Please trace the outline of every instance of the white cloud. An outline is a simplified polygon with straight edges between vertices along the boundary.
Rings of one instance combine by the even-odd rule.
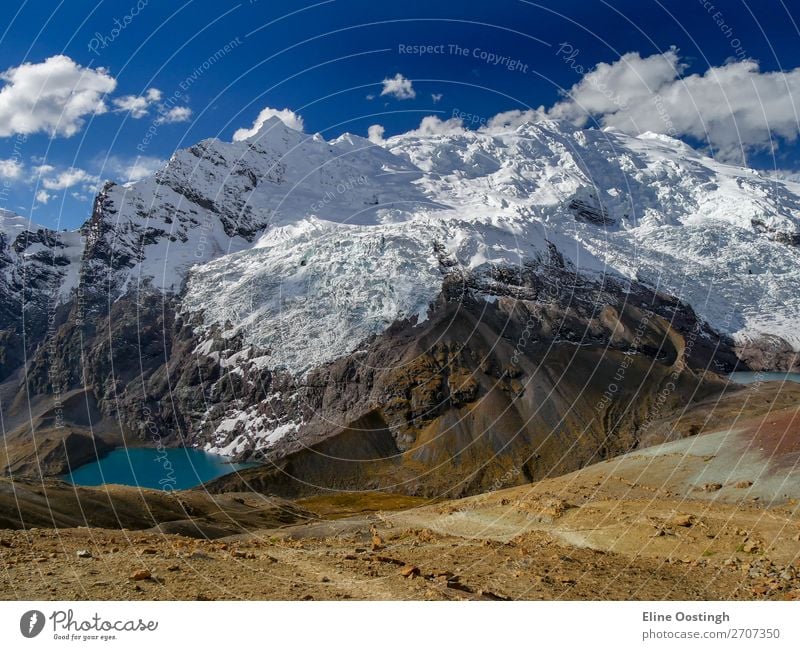
[[[40,184],[41,188],[33,195],[37,203],[45,204],[54,197],[56,192],[73,188],[78,191],[70,192],[76,199],[80,193],[92,193],[97,191],[100,183],[99,177],[80,168],[73,167],[61,168],[44,162],[43,158],[32,157],[32,161],[37,164],[27,167],[20,165],[20,173],[17,177],[29,187]]]
[[[81,66],[67,56],[57,55],[38,63],[25,63],[0,74],[0,81],[5,82],[0,90],[0,137],[41,132],[56,136],[69,137],[80,131],[88,116],[107,112],[106,96],[115,90],[117,82],[104,67],[90,68]],[[125,95],[109,99],[115,113],[128,113],[132,119],[140,119],[149,114],[154,107],[159,107],[160,116],[155,119],[156,124],[183,122],[191,119],[192,111],[187,107],[175,107],[168,110],[161,104],[163,92],[156,88],[150,88],[142,95]]]
[[[90,199],[89,198],[86,194],[82,194],[78,192],[71,192],[71,196],[76,200],[82,202],[86,202]]]
[[[374,100],[376,96],[374,93],[371,93],[366,95],[366,99],[370,101]]]
[[[104,95],[113,91],[117,81],[103,68],[84,68],[65,55],[56,55],[40,63],[27,63],[8,69],[0,75],[0,80],[5,82],[0,93],[0,137],[41,132],[69,137],[77,133],[84,124],[86,116],[105,112]]]
[[[152,157],[139,157],[125,169],[126,182],[136,181],[153,175],[167,164],[165,160]]]
[[[375,125],[371,125],[368,129],[368,139],[372,142],[376,144],[381,144],[384,140],[385,127],[376,123]]]
[[[397,73],[394,78],[385,78],[383,81],[383,88],[380,94],[382,96],[388,95],[393,96],[399,100],[412,99],[416,97],[416,92],[413,87],[411,80],[404,77],[401,73]]]
[[[703,73],[683,76],[687,66],[676,50],[643,58],[636,52],[627,53],[613,63],[601,63],[584,75],[553,107],[501,113],[490,120],[487,129],[512,128],[524,122],[545,118],[564,119],[583,127],[592,117],[603,125],[636,135],[649,131],[677,137],[689,137],[708,144],[720,159],[742,163],[745,152],[770,148],[778,137],[793,142],[799,133],[800,97],[800,68],[783,72],[762,72],[756,60],[731,61],[721,66],[711,67]]]
[[[454,134],[459,133],[464,131],[463,121],[461,118],[455,117],[446,120],[442,120],[436,116],[427,116],[422,119],[418,128],[409,133],[413,135],[433,135]]]
[[[443,98],[443,94],[439,93],[432,93],[431,96],[433,103],[437,103],[441,101]]]
[[[144,96],[128,95],[116,98],[112,100],[116,112],[129,112],[132,119],[139,119],[147,115],[151,106],[161,100],[162,93],[159,89],[153,88],[149,88]]]
[[[156,125],[178,123],[188,121],[191,117],[193,113],[189,107],[174,107],[166,111],[162,112],[160,116],[155,121]]]
[[[779,180],[785,180],[800,183],[800,171],[795,170],[783,169],[775,169],[767,171],[767,174],[772,177]]]
[[[21,182],[29,186],[40,183],[44,189],[38,191],[35,198],[38,203],[46,203],[54,195],[44,190],[58,191],[79,185],[83,186],[83,191],[94,191],[100,178],[79,168],[72,167],[64,169],[44,162],[41,158],[33,157],[32,161],[37,164],[28,167],[17,159],[0,160],[0,177]]]
[[[569,90],[564,101],[557,103],[550,111],[552,117],[586,122],[587,115],[608,115],[618,112],[630,111],[640,104],[648,102],[659,89],[674,82],[687,67],[680,61],[677,51],[673,49],[663,54],[658,54],[643,58],[636,52],[627,53],[614,63],[601,63],[582,77],[580,81]],[[653,107],[651,102],[645,110],[652,111]]]
[[[520,110],[511,110],[499,113],[488,120],[485,128],[488,130],[504,130],[515,129],[519,126],[525,123],[538,121],[547,118],[547,112],[543,106],[538,109]]]
[[[137,119],[141,118],[147,115],[149,104],[146,98],[141,96],[128,95],[113,99],[113,103],[117,112],[129,112],[132,118]]]
[[[35,174],[41,176],[45,176],[53,173],[56,169],[55,167],[49,164],[44,163],[34,166],[32,169]]]
[[[127,159],[116,156],[111,156],[105,161],[104,172],[110,173],[119,181],[123,183],[134,182],[142,179],[151,176],[165,165],[166,161],[157,157],[143,156],[139,156],[131,159]]]
[[[163,95],[158,88],[150,88],[143,96],[127,95],[111,100],[115,107],[115,112],[128,112],[133,119],[139,119],[148,115],[153,106],[157,106],[158,117],[154,119],[154,124],[159,125],[185,122],[191,119],[193,112],[188,106],[176,106],[168,109],[166,105],[160,103]]]
[[[98,177],[90,174],[84,170],[79,168],[71,167],[60,172],[54,176],[43,178],[42,184],[45,189],[56,191],[66,189],[80,184],[86,186],[95,186],[99,181]]]
[[[20,177],[23,171],[23,166],[18,159],[11,158],[10,159],[0,160],[0,178],[11,179],[16,179]]]
[[[288,127],[301,132],[304,130],[304,122],[301,116],[287,108],[283,109],[276,109],[269,107],[265,107],[259,114],[253,123],[252,128],[241,128],[236,131],[233,136],[233,141],[240,141],[256,135],[256,134],[267,120],[274,117],[279,119]]]

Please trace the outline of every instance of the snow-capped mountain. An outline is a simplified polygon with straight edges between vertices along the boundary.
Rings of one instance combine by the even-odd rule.
[[[323,211],[328,221],[344,221],[360,210],[365,212],[376,202],[374,178],[382,177],[380,187],[391,193],[399,182],[405,186],[416,171],[411,164],[352,135],[327,143],[319,134],[311,137],[286,127],[276,118],[271,118],[253,138],[231,143],[211,139],[175,153],[164,168],[151,177],[128,185],[107,185],[96,200],[93,218],[82,228],[88,239],[89,259],[100,258],[94,271],[108,282],[113,294],[121,295],[143,284],[177,293],[190,269],[205,262],[254,247],[259,235]],[[346,194],[337,190],[342,183],[349,187]]]
[[[690,303],[703,318],[722,331],[743,337],[776,334],[788,340],[796,351],[800,342],[794,323],[800,313],[800,296],[793,290],[800,242],[800,184],[777,181],[756,171],[716,163],[675,139],[650,133],[635,138],[610,130],[581,130],[559,122],[542,122],[522,126],[514,132],[488,135],[470,132],[454,137],[400,137],[388,142],[391,149],[427,171],[424,183],[432,196],[450,193],[459,213],[471,213],[479,224],[502,215],[522,215],[520,239],[529,239],[529,222],[571,240],[564,249],[581,269],[614,273],[651,284]]]
[[[447,255],[452,266],[475,272],[494,266],[513,266],[541,256],[552,242],[579,271],[640,280],[688,302],[715,328],[743,339],[775,334],[800,350],[800,337],[794,324],[800,314],[800,295],[795,291],[800,241],[800,184],[775,179],[753,170],[719,164],[670,137],[648,134],[633,138],[611,130],[584,130],[556,121],[532,123],[502,134],[466,131],[448,135],[400,135],[381,147],[349,134],[330,142],[294,131],[272,117],[255,136],[241,142],[205,141],[177,153],[156,176],[125,186],[110,185],[98,196],[94,216],[84,227],[93,275],[119,295],[146,284],[176,293],[190,277],[185,307],[204,311],[207,326],[232,318],[249,343],[281,350],[265,363],[300,373],[356,348],[364,338],[379,333],[397,318],[423,317],[441,287],[440,256]],[[303,336],[285,336],[287,329]]]
[[[369,163],[329,181],[333,200],[321,207],[319,197],[326,187],[304,182],[279,193],[283,218],[267,227],[252,247],[194,269],[184,305],[204,312],[206,326],[231,320],[247,342],[275,351],[264,363],[299,373],[351,351],[370,335],[378,334],[396,319],[415,317],[421,321],[442,286],[441,255],[449,260],[448,268],[480,273],[492,267],[518,266],[547,252],[551,242],[579,272],[638,280],[687,301],[712,326],[743,341],[776,334],[797,351],[800,338],[795,325],[800,314],[800,295],[796,292],[800,239],[800,184],[779,181],[751,170],[718,164],[675,139],[649,134],[635,138],[611,131],[583,130],[558,122],[539,122],[505,133],[464,132],[454,135],[402,135],[385,143],[394,158],[362,139],[346,138],[351,150]],[[384,166],[378,172],[369,157],[378,150]],[[352,179],[367,178],[361,186]]]
[[[0,210],[0,382],[22,364],[28,341],[39,342],[52,323],[55,310],[67,300],[71,289],[77,285],[77,273],[83,246],[80,236],[77,232],[57,232],[34,224],[27,219],[5,210]]]
[[[35,292],[52,292],[51,299],[55,305],[69,300],[71,290],[77,286],[77,268],[84,248],[79,232],[57,231],[42,227],[25,218],[5,210],[0,210],[0,266],[3,295],[24,290]],[[6,326],[5,319],[0,326]]]
[[[250,139],[230,143],[212,139],[176,153],[155,176],[125,186],[108,184],[97,197],[92,215],[78,233],[53,233],[4,215],[0,243],[4,273],[0,291],[26,305],[44,295],[66,315],[25,342],[32,356],[26,382],[40,392],[88,389],[102,414],[118,416],[121,427],[141,436],[148,419],[176,434],[168,437],[232,455],[289,455],[364,418],[390,432],[391,443],[374,443],[384,453],[431,455],[417,448],[436,424],[490,395],[518,414],[510,427],[529,426],[538,403],[569,384],[552,373],[537,378],[536,399],[526,390],[551,350],[585,344],[588,364],[607,362],[590,354],[641,354],[700,383],[703,368],[730,369],[738,357],[749,367],[790,368],[797,363],[800,259],[800,184],[715,162],[677,140],[649,133],[635,138],[612,130],[582,130],[560,122],[542,121],[503,132],[457,130],[447,134],[408,133],[377,144],[351,134],[329,141],[292,130],[273,117]],[[692,332],[703,339],[680,352],[663,341]],[[597,424],[598,439],[612,435],[608,413]],[[574,408],[565,393],[541,426],[558,410]],[[643,415],[629,414],[634,439]],[[521,364],[513,342],[526,335]],[[6,330],[19,324],[10,314],[0,325]],[[58,346],[39,345],[52,335]]]

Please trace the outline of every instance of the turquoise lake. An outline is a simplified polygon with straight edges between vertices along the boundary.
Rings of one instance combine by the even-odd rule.
[[[231,464],[223,457],[194,449],[180,448],[161,449],[135,448],[118,448],[99,460],[79,467],[61,478],[76,485],[87,486],[95,486],[107,484],[116,484],[166,490],[177,490],[190,488],[223,475],[252,466],[252,464]]]
[[[787,381],[800,383],[800,373],[768,372],[734,372],[729,376],[732,381],[741,384],[750,384],[762,381],[777,381],[782,382]]]

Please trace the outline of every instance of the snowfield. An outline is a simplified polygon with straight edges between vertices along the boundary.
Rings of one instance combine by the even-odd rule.
[[[389,139],[383,148],[351,135],[326,144],[316,136],[301,136],[276,121],[251,139],[295,143],[280,153],[294,180],[281,183],[270,200],[260,196],[250,205],[277,214],[250,249],[223,256],[192,270],[183,307],[203,311],[206,325],[230,321],[229,336],[242,331],[247,341],[271,351],[259,363],[300,373],[357,349],[368,336],[382,332],[396,319],[425,317],[428,305],[440,291],[443,274],[435,249],[443,249],[454,267],[478,272],[492,265],[515,265],[544,255],[549,241],[581,272],[592,275],[610,274],[639,280],[685,300],[714,327],[741,340],[775,333],[800,350],[798,283],[800,216],[800,184],[777,180],[753,170],[720,164],[672,138],[650,134],[633,137],[611,130],[584,130],[556,121],[537,122],[503,133],[465,131],[443,135],[408,134]],[[328,146],[316,156],[294,156],[297,146]],[[223,150],[239,144],[218,143]]]
[[[675,139],[649,133],[634,138],[611,129],[581,129],[557,121],[541,121],[503,132],[459,130],[430,135],[413,132],[388,139],[381,146],[349,133],[331,141],[294,131],[273,117],[252,138],[232,143],[211,139],[177,152],[155,176],[124,186],[110,185],[98,196],[93,217],[83,228],[96,281],[120,295],[146,285],[182,296],[181,310],[202,313],[197,354],[207,349],[203,337],[219,324],[226,337],[241,333],[245,342],[267,351],[256,363],[300,374],[353,350],[398,319],[424,320],[446,272],[460,269],[475,272],[544,258],[552,244],[578,271],[595,277],[605,274],[635,279],[683,299],[715,328],[740,340],[776,334],[800,350],[800,184],[748,169],[720,164]],[[81,259],[78,233],[61,233],[70,263],[59,270],[62,297],[76,286]],[[15,235],[32,227],[15,215],[1,213],[3,250],[9,252]],[[24,256],[8,253],[12,270],[22,264]]]

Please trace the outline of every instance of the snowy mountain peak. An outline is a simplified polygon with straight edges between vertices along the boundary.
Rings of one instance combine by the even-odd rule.
[[[174,154],[164,168],[151,177],[123,186],[106,186],[97,199],[91,227],[90,276],[109,288],[114,296],[145,286],[175,292],[180,291],[189,269],[222,256],[252,248],[261,233],[275,227],[311,218],[354,223],[376,223],[392,210],[392,196],[403,196],[405,210],[426,202],[424,195],[410,184],[420,173],[407,161],[363,139],[344,137],[331,142],[293,130],[277,118],[271,118],[250,138],[232,143],[209,138]]]
[[[230,143],[211,138],[175,153],[159,173],[126,186],[107,184],[96,198],[91,217],[78,233],[54,233],[5,212],[0,215],[0,333],[19,354],[0,359],[0,379],[14,375],[30,357],[27,388],[67,390],[86,381],[80,360],[88,351],[91,389],[107,415],[118,408],[130,429],[142,434],[140,385],[155,401],[165,430],[176,421],[188,440],[227,454],[291,445],[294,434],[315,440],[348,412],[366,413],[400,395],[409,406],[387,411],[403,449],[417,435],[403,429],[427,408],[415,396],[425,377],[441,377],[454,349],[468,348],[459,361],[468,376],[487,348],[514,346],[507,324],[531,334],[530,373],[551,345],[588,354],[624,353],[626,341],[616,339],[619,313],[628,336],[651,312],[656,338],[667,320],[679,337],[699,339],[680,353],[697,365],[726,372],[742,361],[754,370],[796,368],[800,317],[800,185],[716,162],[667,137],[581,129],[556,121],[532,123],[501,132],[410,133],[390,138],[383,147],[348,133],[331,141],[295,131],[272,119],[255,137]],[[389,373],[423,348],[432,366]],[[55,313],[66,319],[55,335],[64,345],[42,346]],[[462,388],[448,379],[448,395],[461,405]],[[505,378],[503,352],[489,382]],[[80,295],[82,309],[59,307]]]
[[[799,348],[800,299],[795,289],[800,267],[800,185],[716,162],[669,137],[651,134],[632,137],[613,130],[580,129],[568,123],[551,120],[529,123],[501,132],[459,130],[443,134],[408,133],[388,139],[383,147],[349,133],[330,141],[289,128],[279,118],[271,118],[249,139],[232,142],[209,139],[177,152],[159,173],[127,186],[109,185],[98,195],[92,219],[82,228],[88,239],[82,275],[93,286],[107,288],[113,299],[146,286],[180,295],[184,310],[202,313],[204,332],[231,321],[226,335],[240,334],[246,342],[274,352],[262,364],[300,373],[353,350],[398,319],[424,320],[448,273],[482,275],[547,259],[554,250],[574,272],[598,279],[606,274],[643,282],[685,300],[717,330],[743,338],[777,335]],[[6,215],[3,222],[16,229],[20,219]]]
[[[256,132],[247,138],[248,141],[259,141],[263,142],[282,141],[288,140],[289,141],[299,142],[309,136],[300,131],[293,129],[287,125],[278,116],[271,116],[265,120]]]
[[[796,186],[760,176],[749,170],[720,164],[672,139],[648,134],[635,138],[614,131],[586,130],[553,120],[526,124],[503,133],[463,131],[449,134],[407,134],[388,139],[385,150],[347,135],[325,145],[343,165],[368,160],[357,174],[335,174],[322,183],[315,175],[330,168],[331,161],[316,163],[282,199],[281,218],[263,232],[256,247],[193,270],[185,305],[204,312],[208,324],[223,322],[230,313],[245,315],[230,333],[241,333],[248,342],[277,352],[263,363],[301,372],[355,349],[364,340],[401,318],[425,319],[426,306],[436,298],[446,272],[485,273],[496,267],[513,267],[544,258],[553,244],[577,272],[597,277],[607,274],[642,281],[687,301],[718,330],[743,337],[776,334],[798,347],[800,341],[791,324],[800,314],[800,301],[791,285],[797,280],[800,197]],[[220,292],[220,282],[231,282]]]

